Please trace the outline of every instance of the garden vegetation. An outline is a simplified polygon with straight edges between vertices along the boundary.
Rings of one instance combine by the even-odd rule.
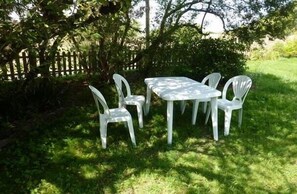
[[[48,1],[16,0],[0,1],[0,171],[0,191],[6,193],[296,193],[297,177],[296,167],[297,157],[296,144],[297,140],[296,97],[297,90],[296,49],[296,38],[286,40],[269,47],[252,47],[256,43],[263,45],[264,38],[284,40],[296,30],[296,1],[287,0],[253,1],[175,1],[171,0],[157,1],[158,5],[157,13],[152,24],[146,23],[145,35],[136,20],[143,15],[143,10],[148,8],[148,4],[139,7],[141,0],[108,1],[110,0],[63,1],[58,0]],[[99,135],[98,113],[87,85],[91,84],[103,93],[111,108],[118,105],[118,99],[112,78],[114,72],[124,75],[131,84],[135,93],[145,94],[144,78],[151,76],[186,76],[199,81],[210,72],[219,72],[223,75],[219,88],[232,76],[245,73],[253,79],[253,85],[245,103],[242,129],[231,123],[230,135],[225,138],[219,130],[219,141],[215,142],[212,138],[211,125],[203,125],[204,115],[199,112],[197,125],[191,126],[191,111],[190,107],[182,116],[175,108],[174,118],[173,145],[169,147],[166,142],[166,103],[153,96],[151,113],[144,119],[144,129],[138,129],[137,119],[134,119],[137,147],[131,146],[124,124],[110,124],[108,131],[108,149],[102,150]],[[99,66],[92,72],[56,78],[50,76],[50,69],[57,59],[57,54],[66,50],[80,53],[94,51],[93,61]],[[22,51],[27,53],[29,70],[18,80],[6,80],[4,75],[10,65],[14,65],[14,60]],[[209,14],[221,21],[224,31],[219,39],[211,39],[206,29]],[[125,65],[139,63],[139,70],[126,70]],[[128,60],[124,57],[126,52],[132,50],[137,54]],[[219,129],[223,127],[222,112],[219,112]],[[35,56],[39,57],[40,66],[34,66]],[[132,108],[132,118],[137,118]]]

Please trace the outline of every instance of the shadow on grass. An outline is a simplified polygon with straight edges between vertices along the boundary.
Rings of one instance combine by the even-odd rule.
[[[0,151],[0,188],[7,193],[101,193],[195,193],[199,192],[222,193],[270,193],[283,192],[290,193],[297,192],[295,185],[296,179],[294,168],[297,164],[297,153],[296,144],[297,140],[296,105],[295,99],[297,83],[286,83],[272,75],[252,74],[253,86],[245,102],[242,128],[237,127],[237,113],[233,113],[230,135],[223,137],[223,113],[219,111],[219,142],[213,141],[211,124],[203,125],[205,114],[198,112],[198,121],[195,126],[191,126],[191,108],[188,104],[185,113],[181,116],[178,103],[174,106],[173,146],[167,146],[166,115],[166,103],[154,96],[150,113],[145,119],[145,125],[143,129],[138,129],[136,110],[133,106],[128,108],[133,117],[137,143],[137,147],[133,149],[127,128],[122,124],[109,124],[107,150],[102,150],[99,132],[98,116],[94,105],[89,103],[84,106],[75,107],[50,120],[45,120],[30,130],[29,137],[24,140],[20,140],[11,146]],[[110,98],[110,103],[115,106],[115,98]]]

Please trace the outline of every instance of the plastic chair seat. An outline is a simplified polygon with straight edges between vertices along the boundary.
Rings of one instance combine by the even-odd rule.
[[[236,100],[231,101],[226,99],[218,99],[218,108],[223,109],[230,109],[234,110],[241,109],[242,107],[242,103],[240,101]]]
[[[105,117],[107,122],[114,122],[129,121],[131,118],[131,114],[129,113],[127,109],[123,108],[116,108],[112,109],[109,109],[110,113],[111,114],[107,117]]]
[[[145,102],[145,97],[141,95],[131,95],[124,98],[124,103],[127,105],[136,105],[141,104],[142,106]]]

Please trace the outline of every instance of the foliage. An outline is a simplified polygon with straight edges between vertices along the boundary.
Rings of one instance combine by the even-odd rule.
[[[237,43],[231,40],[213,39],[201,39],[201,35],[197,34],[195,31],[187,29],[183,29],[182,33],[177,33],[168,45],[162,45],[162,47],[157,53],[153,59],[154,63],[150,71],[154,75],[178,75],[191,77],[195,79],[200,80],[208,74],[214,72],[220,72],[224,77],[228,78],[238,74],[243,74],[245,66],[244,46]]]
[[[0,3],[1,7],[5,7],[8,9],[1,9],[0,32],[0,65],[1,67],[18,55],[20,51],[25,50],[38,53],[41,56],[45,56],[47,52],[47,58],[41,58],[42,68],[48,69],[53,60],[59,46],[61,46],[63,40],[72,36],[75,30],[84,28],[88,25],[99,20],[104,15],[113,14],[125,9],[125,5],[129,6],[129,1],[114,2],[110,2],[106,0],[98,1],[89,0],[89,1],[56,1],[5,1]],[[14,20],[11,16],[12,12],[19,16],[18,20]]]
[[[32,114],[51,110],[52,109],[56,109],[60,104],[62,99],[61,97],[66,88],[63,88],[61,84],[54,80],[49,78],[36,78],[29,83],[25,85],[23,81],[15,82],[2,82],[0,92],[0,104],[1,108],[0,117],[10,120],[18,119],[28,117]]]
[[[83,40],[90,40],[89,44],[96,45],[96,49],[100,51],[98,57],[101,61],[102,71],[108,80],[113,69],[126,61],[121,60],[121,50],[134,43],[136,32],[141,33],[138,27],[135,23],[135,19],[141,15],[142,9],[137,10],[134,12],[132,8],[139,4],[139,0],[112,1],[104,0],[96,1],[92,0],[82,1],[24,1],[4,1],[0,3],[1,8],[0,25],[0,67],[13,59],[20,51],[25,50],[38,53],[41,56],[48,52],[48,57],[42,59],[42,65],[48,69],[54,58],[56,52],[65,40],[72,43],[71,47],[77,49],[83,47],[79,44],[87,42]],[[233,35],[238,36],[243,42],[250,42],[259,38],[268,33],[272,36],[281,36],[295,21],[295,1],[286,0],[258,1],[182,1],[158,1],[160,5],[155,20],[154,24],[157,34],[150,39],[150,46],[140,52],[130,63],[136,62],[145,58],[144,61],[148,65],[152,64],[149,58],[154,56],[156,50],[169,40],[171,35],[185,26],[195,29],[198,33],[203,34],[208,33],[203,29],[207,24],[206,15],[212,15],[220,20],[228,32],[234,31]],[[19,21],[13,21],[11,13],[16,13],[19,17]],[[144,46],[144,40],[140,39],[140,40]],[[46,70],[43,76],[47,76]]]
[[[34,79],[27,83],[25,83],[27,80],[16,81],[12,82],[8,81],[0,82],[0,129],[2,124],[4,125],[18,121],[34,119],[37,115],[44,114],[51,112],[59,111],[60,108],[71,106],[74,100],[78,104],[85,103],[87,98],[83,92],[87,85],[90,84],[99,88],[108,83],[102,81],[98,75],[93,75],[77,74],[72,76],[60,77],[55,77],[45,78],[39,77]],[[76,90],[75,94],[71,93]]]
[[[219,72],[227,79],[236,75],[244,73],[245,61],[245,57],[243,53],[244,46],[241,45],[232,41],[224,40],[206,39],[202,39],[198,45],[193,49],[191,53],[193,57],[191,63],[192,68],[193,70],[193,74],[200,77],[200,78],[212,72]]]
[[[263,59],[267,59],[269,60],[273,59],[277,59],[281,57],[296,57],[297,55],[297,39],[296,32],[282,40],[269,41],[271,42],[267,43],[266,47],[257,45],[250,51],[249,58],[253,60]],[[267,45],[271,45],[269,46],[268,47]]]
[[[235,32],[233,33],[229,33],[238,37],[242,41],[247,42],[261,39],[264,36],[268,34],[274,37],[283,35],[286,30],[291,29],[296,23],[296,2],[291,0],[251,1],[170,1],[158,1],[161,6],[156,18],[157,23],[160,25],[159,29],[162,30],[169,26],[184,24],[193,24],[200,28],[201,32],[205,34],[204,29],[207,25],[206,15],[211,15],[220,20],[226,32]]]
[[[167,146],[166,116],[166,102],[153,97],[151,111],[145,118],[145,125],[142,130],[137,127],[137,119],[134,119],[137,147],[133,148],[125,124],[108,124],[108,150],[102,150],[99,135],[98,115],[90,91],[86,89],[81,89],[86,93],[84,104],[76,105],[54,114],[40,115],[28,124],[23,124],[26,130],[8,146],[0,148],[0,190],[5,193],[139,193],[296,193],[297,176],[296,165],[297,155],[296,144],[297,138],[296,105],[297,79],[296,59],[284,59],[272,63],[272,61],[248,63],[251,71],[247,74],[253,78],[253,86],[246,99],[243,115],[243,124],[241,128],[237,128],[237,113],[233,117],[229,136],[223,136],[223,113],[219,111],[219,139],[216,143],[212,138],[211,125],[204,125],[204,116],[202,111],[198,113],[200,118],[195,126],[191,126],[191,107],[188,107],[182,116],[178,107],[174,107],[173,146]],[[117,102],[113,101],[116,91],[110,93],[105,91],[112,91],[111,86],[106,86],[104,92],[111,107],[117,106]],[[135,93],[145,93],[143,80],[139,80]],[[136,109],[130,109],[133,118],[137,118]],[[75,89],[73,95],[80,91]]]
[[[283,52],[282,56],[287,57],[297,57],[297,39],[296,35],[293,39],[289,39],[284,45],[283,50]]]
[[[248,11],[248,8],[243,8],[238,14],[245,12],[244,17],[248,17],[247,18],[249,22],[243,23],[236,28],[230,31],[232,35],[236,36],[240,42],[243,42],[250,45],[254,42],[263,43],[264,38],[269,37],[272,39],[275,38],[283,38],[294,30],[296,30],[297,19],[296,8],[296,1],[286,0],[276,1],[249,1],[250,4],[254,4],[252,7],[256,8],[259,11],[253,12],[255,10]],[[267,14],[264,13],[266,9]]]
[[[196,32],[202,35],[207,35],[207,31],[204,30],[208,22],[206,18],[207,15],[211,15],[220,20],[226,33],[225,38],[237,40],[248,48],[253,41],[261,40],[264,36],[268,34],[272,37],[279,37],[284,35],[296,22],[296,14],[295,9],[296,5],[294,1],[287,0],[259,1],[175,1],[169,0],[167,1],[158,1],[159,5],[157,13],[154,22],[155,30],[151,36],[151,45],[139,53],[132,62],[138,61],[142,59],[145,64],[144,72],[146,72],[155,65],[152,59],[161,52],[167,54],[167,50],[162,50],[166,44],[170,44],[172,38],[176,32],[185,27],[191,28],[196,30]]]

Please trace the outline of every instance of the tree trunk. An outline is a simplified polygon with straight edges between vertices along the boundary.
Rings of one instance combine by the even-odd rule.
[[[146,25],[145,29],[146,35],[146,48],[148,48],[150,44],[150,4],[149,0],[145,0],[146,4],[145,7],[146,17],[146,21],[145,25]]]

